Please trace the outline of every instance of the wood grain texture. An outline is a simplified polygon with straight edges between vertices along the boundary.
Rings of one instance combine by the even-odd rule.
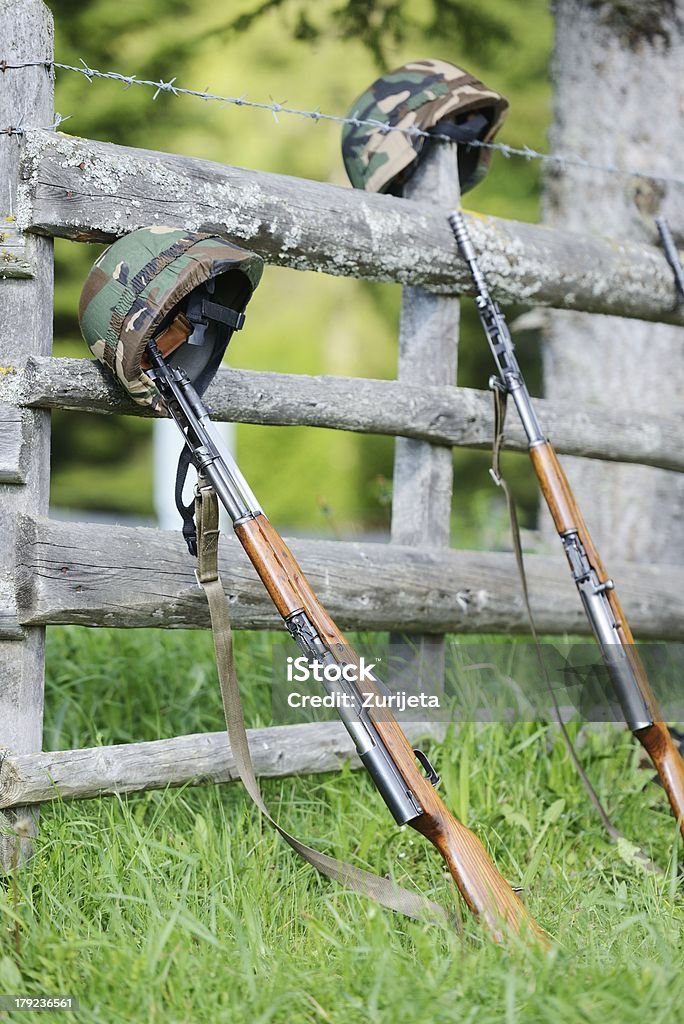
[[[236,531],[245,550],[280,615],[284,618],[297,611],[304,610],[320,636],[337,659],[343,661],[350,655],[356,660],[355,654],[320,600],[286,542],[277,532],[263,513]]]
[[[424,810],[423,814],[408,823],[423,835],[439,850],[466,905],[485,925],[496,942],[502,942],[508,934],[521,935],[546,948],[550,945],[548,937],[501,874],[476,835],[452,815],[433,786],[418,767],[413,749],[405,734],[391,714],[386,711],[381,716],[372,715],[375,727],[404,779]]]
[[[239,779],[233,755],[225,732],[209,732],[159,740],[53,752],[43,752],[23,755],[0,749],[0,809],[60,799],[70,800],[180,786],[233,782]],[[260,777],[274,777],[335,771],[348,762],[355,769],[362,767],[346,729],[338,721],[247,730],[256,773]],[[406,732],[413,742],[426,736],[442,738],[445,727],[436,724],[406,723]]]
[[[22,641],[26,639],[26,632],[19,622],[15,596],[12,584],[4,582],[0,584],[0,640]],[[7,666],[7,672],[11,672],[11,660],[8,655]],[[11,648],[7,648],[8,652],[11,652]],[[0,661],[0,668],[3,666]]]
[[[24,235],[17,229],[15,217],[6,212],[4,216],[0,216],[0,279],[24,279],[31,278],[33,274],[30,258],[27,253]]]
[[[457,887],[467,906],[487,927],[495,941],[502,942],[509,933],[524,936],[545,947],[549,945],[548,937],[501,874],[475,834],[451,814],[433,786],[418,768],[413,750],[404,733],[389,713],[385,712],[382,718],[373,718],[376,728],[406,782],[424,809],[424,814],[408,823],[433,843],[443,857]]]
[[[21,409],[0,402],[0,484],[20,484],[26,481],[26,460],[27,456],[26,433],[24,426],[24,417]]]
[[[60,751],[17,754],[0,746],[0,810],[52,801],[79,799],[187,785],[217,784],[239,781],[226,732],[210,732],[150,741]],[[346,730],[339,721],[247,730],[257,775],[261,777],[280,777],[336,771],[345,763],[355,770],[363,767]],[[446,731],[445,725],[407,722],[402,725],[409,741],[414,744],[427,737],[442,742]],[[606,724],[588,723],[582,730],[591,731],[607,728]],[[476,728],[487,730],[489,726],[476,723]]]
[[[666,725],[662,722],[655,722],[650,727],[634,732],[658,770],[658,774],[667,794],[674,815],[684,838],[684,761]]]
[[[284,619],[303,608],[303,599],[299,588],[301,584],[301,573],[289,550],[274,529],[265,515],[260,515],[236,527],[235,533],[265,588],[279,615]]]
[[[44,629],[20,629],[16,615],[15,572],[18,516],[48,513],[50,414],[43,410],[24,411],[20,428],[15,422],[9,444],[10,471],[0,483],[0,720],[0,743],[10,743],[18,752],[40,749],[42,738],[44,658]],[[51,352],[53,308],[52,297],[53,260],[51,240],[22,234],[15,220],[19,203],[17,191],[22,136],[5,134],[0,137],[0,368],[22,365],[30,355],[47,356]],[[29,60],[53,58],[53,17],[41,0],[2,0],[0,7],[0,43],[2,59],[11,64]],[[53,123],[53,73],[46,66],[6,69],[0,76],[0,108],[3,127]],[[0,835],[0,867],[11,864],[17,853],[22,858],[31,851],[28,839],[17,840],[10,832]],[[0,826],[13,827],[15,816],[0,814]],[[37,827],[37,815],[31,814],[32,828]]]
[[[391,541],[402,545],[447,548],[450,543],[451,511],[453,491],[453,460],[451,447],[399,436],[395,443],[392,484]],[[397,379],[400,385],[438,386],[455,389],[460,317],[459,297],[436,295],[421,287],[409,286],[403,288],[399,332],[399,353]],[[432,146],[402,189],[404,198],[457,207],[460,202],[457,148]],[[445,646],[443,637],[431,633],[415,636],[390,635],[390,643],[396,648],[402,664],[398,677],[422,684],[426,679],[439,686],[443,682],[445,670]]]
[[[444,812],[443,806],[431,808],[425,815],[411,823],[412,827],[432,841],[442,855],[463,898],[471,911],[485,922],[496,941],[502,942],[508,933],[526,936],[546,949],[550,948],[550,938],[533,917],[519,897],[496,869],[478,837],[450,814]]]
[[[28,132],[23,154],[19,225],[43,234],[81,240],[111,240],[138,227],[156,223],[220,232],[261,254],[269,262],[298,269],[420,286],[445,294],[471,293],[472,285],[447,224],[449,208],[284,176],[231,167],[193,158],[129,148],[42,131]],[[684,324],[684,309],[678,306],[670,267],[656,245],[630,243],[472,214],[468,216],[469,229],[494,296],[500,303],[518,302]]]
[[[22,365],[30,355],[49,356],[52,339],[52,243],[47,239],[17,234],[13,218],[17,213],[17,188],[22,136],[2,135],[0,139],[0,234],[11,233],[5,240],[15,250],[23,246],[24,258],[32,267],[33,276],[0,278],[0,378],[12,389],[14,375],[6,369]],[[10,624],[13,616],[18,517],[22,514],[47,514],[49,485],[49,414],[43,410],[24,411],[20,421],[5,407],[3,421],[7,433],[2,448],[8,463],[0,489],[0,619]],[[36,628],[15,633],[16,640],[0,640],[0,742],[10,741],[16,750],[27,751],[41,748],[44,630]],[[53,58],[53,31],[51,14],[40,0],[4,0],[0,7],[0,36],[3,59],[12,64],[38,57]],[[0,107],[3,125],[48,124],[53,121],[53,75],[43,66],[5,70],[0,76]],[[2,401],[7,407],[14,404],[11,398]]]
[[[530,454],[543,496],[559,536],[569,531],[576,532],[590,564],[596,572],[599,583],[608,583],[611,578],[604,565],[593,541],[562,466],[552,445],[547,442],[531,449]],[[650,708],[650,718],[659,719],[661,715],[646,672],[637,650],[632,632],[618,596],[617,589],[613,586],[606,593],[621,641],[625,648],[646,703]]]
[[[71,623],[125,627],[208,627],[207,606],[193,576],[194,564],[179,533],[148,528],[108,526],[106,532],[84,523],[23,519],[19,553],[19,619],[26,624]],[[291,547],[315,590],[343,629],[461,632],[528,632],[528,625],[512,554],[459,551],[434,552],[378,543],[292,540]],[[627,611],[638,638],[684,638],[684,571],[676,567],[624,563],[613,568]],[[588,634],[589,627],[561,551],[552,557],[530,555],[526,560],[534,614],[541,632]],[[236,628],[273,628],[281,620],[236,538],[221,537],[220,568]]]
[[[491,447],[493,430],[492,393],[468,388],[357,378],[296,375],[222,368],[204,397],[216,420],[276,425],[303,425],[406,437],[439,444],[481,449]],[[578,406],[578,402],[550,402],[537,398],[534,404],[558,452],[614,461],[635,462],[684,472],[683,417],[667,417],[645,412],[638,417]],[[106,414],[146,415],[145,409],[129,400],[107,372],[89,359],[33,358],[13,375],[0,376],[0,399],[38,408],[67,408]],[[506,425],[506,450],[527,451],[527,440],[517,418],[510,415]]]
[[[530,448],[529,454],[545,502],[557,532],[561,534],[579,528],[579,514],[567,480],[551,444],[547,442]]]

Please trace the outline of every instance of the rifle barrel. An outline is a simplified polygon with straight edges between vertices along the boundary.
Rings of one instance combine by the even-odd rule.
[[[497,942],[510,932],[525,935],[547,948],[550,940],[494,865],[477,836],[452,816],[434,789],[433,781],[419,769],[416,754],[396,719],[385,706],[380,714],[371,708],[366,711],[353,701],[351,707],[336,707],[355,744],[360,757],[398,824],[408,824],[428,838],[440,851],[467,906],[481,918]],[[358,657],[322,605],[288,547],[266,517],[231,457],[227,460],[214,441],[208,413],[187,376],[167,365],[154,345],[150,348],[155,382],[194,457],[195,463],[207,476],[233,522],[235,532],[290,633],[308,657],[324,665],[334,662],[340,665],[359,664]],[[364,682],[371,692],[380,693],[373,683]]]
[[[603,566],[554,449],[542,432],[514,352],[514,347],[504,316],[490,295],[462,212],[455,209],[448,219],[461,254],[469,268],[476,288],[476,306],[499,372],[500,386],[512,396],[528,440],[528,450],[544,498],[564,548],[571,572],[628,726],[649,753],[666,791],[674,814],[684,836],[684,761],[665,724],[611,579]],[[662,219],[657,222],[668,258],[684,295],[684,276],[667,223]]]
[[[660,217],[655,219],[665,254],[674,275],[676,288],[679,295],[680,299],[684,299],[684,275],[678,251],[675,245],[667,219],[663,217]]]

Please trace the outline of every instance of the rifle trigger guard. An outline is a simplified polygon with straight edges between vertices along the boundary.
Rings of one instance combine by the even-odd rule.
[[[419,762],[424,769],[428,780],[435,788],[440,784],[440,777],[425,754],[420,750],[414,748],[413,752]]]

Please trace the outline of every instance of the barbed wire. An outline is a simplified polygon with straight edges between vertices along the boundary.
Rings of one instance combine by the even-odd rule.
[[[274,101],[269,102],[249,100],[246,96],[226,96],[176,85],[177,75],[167,81],[144,79],[137,76],[103,71],[89,67],[82,59],[80,66],[42,59],[12,63],[0,59],[0,72],[31,67],[44,67],[81,74],[91,85],[94,79],[122,82],[127,90],[134,85],[154,89],[153,102],[163,93],[179,96],[183,95],[221,104],[270,111],[277,123],[279,113],[320,122],[324,121],[356,127],[369,127],[384,134],[396,132],[415,138],[427,138],[453,144],[455,140],[449,136],[411,126],[389,125],[377,119],[344,116],[327,113],[319,109],[305,110]],[[590,170],[615,176],[684,185],[684,177],[620,167],[614,164],[593,162],[574,154],[541,152],[529,146],[516,147],[506,144],[474,140],[467,145],[501,153],[505,158],[520,157],[526,160]],[[25,127],[0,129],[0,134],[23,134],[31,128]],[[67,118],[57,114],[55,122],[48,130],[55,130]]]
[[[0,135],[17,136],[23,136],[27,131],[34,130],[56,131],[63,122],[70,119],[70,115],[63,116],[59,112],[55,112],[52,124],[40,126],[34,126],[24,125],[22,120],[15,126],[9,126],[5,128],[0,128]]]

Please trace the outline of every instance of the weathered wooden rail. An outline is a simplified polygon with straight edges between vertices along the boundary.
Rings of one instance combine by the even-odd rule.
[[[447,294],[471,294],[472,286],[465,266],[458,255],[446,218],[451,206],[365,193],[324,183],[227,166],[203,160],[118,146],[42,131],[28,132],[20,168],[18,222],[24,230],[82,241],[107,241],[139,227],[158,222],[200,230],[220,231],[262,255],[268,262],[292,268],[412,285]],[[684,324],[684,309],[678,304],[671,271],[654,238],[652,246],[553,229],[540,225],[469,214],[469,227],[492,291],[501,303],[515,302]]]
[[[527,623],[512,555],[448,549],[452,446],[484,448],[492,441],[491,395],[455,385],[458,314],[455,297],[470,290],[470,280],[455,250],[445,216],[458,193],[443,194],[434,185],[448,163],[433,167],[429,196],[417,178],[411,200],[365,194],[336,186],[33,130],[24,137],[0,136],[0,170],[11,183],[13,208],[0,211],[0,281],[0,516],[0,748],[0,809],[62,797],[77,797],[236,777],[224,733],[89,750],[40,754],[44,627],[52,623],[207,628],[208,614],[181,536],[151,529],[109,527],[105,536],[85,525],[47,519],[49,409],[66,408],[101,414],[143,414],[92,361],[50,357],[51,237],[108,241],[138,227],[158,222],[221,232],[281,266],[404,284],[399,381],[388,381],[221,370],[206,398],[217,419],[276,425],[305,425],[398,437],[394,534],[389,544],[292,541],[292,548],[325,603],[344,628],[378,630],[438,639],[448,632],[526,632]],[[684,325],[684,308],[677,305],[671,271],[657,246],[612,239],[470,214],[471,232],[496,299]],[[635,416],[608,408],[539,400],[539,413],[560,453],[683,471],[681,409],[664,409]],[[642,638],[684,638],[684,569],[675,565],[611,565],[635,633]],[[331,770],[353,754],[341,727],[324,724],[253,732],[256,765],[265,774]],[[539,630],[549,633],[586,632],[586,621],[561,556],[527,558],[531,598]],[[277,616],[236,540],[223,542],[221,570],[238,629],[276,626]],[[0,36],[14,61],[51,49],[51,21],[40,0],[18,0],[0,9]],[[0,78],[0,92],[12,123],[49,123],[52,107],[52,78],[43,68],[6,71]],[[525,438],[511,416],[506,446],[523,451]],[[415,510],[407,497],[421,480]],[[435,519],[427,495],[440,505]],[[0,840],[0,861],[10,848]]]
[[[239,779],[233,754],[224,732],[187,735],[160,740],[81,749],[20,755],[0,760],[0,810],[20,805],[40,803],[56,799],[78,799],[194,784],[234,782]],[[351,740],[340,722],[327,722],[314,725],[306,724],[247,730],[256,773],[265,777],[280,777],[305,773],[333,772],[348,762],[353,769],[362,767]],[[424,735],[426,727],[407,722],[405,730],[409,738],[414,740]],[[433,726],[431,730],[439,735],[443,731]]]
[[[18,620],[3,616],[10,628],[65,623],[122,627],[209,627],[206,600],[196,584],[193,563],[178,532],[139,527],[110,526],[97,534],[89,524],[23,517],[19,523],[16,589]],[[529,632],[513,556],[508,553],[410,547],[394,544],[291,539],[292,551],[318,594],[343,629],[441,633]],[[623,603],[636,633],[643,638],[684,638],[684,568],[626,563],[614,567]],[[549,634],[588,633],[588,626],[572,582],[559,555],[529,555],[526,561],[537,627]],[[220,565],[235,625],[242,629],[277,628],[281,622],[236,538],[223,537]]]
[[[296,375],[222,368],[207,392],[206,401],[217,420],[269,425],[302,425],[410,438],[442,445],[479,449],[491,447],[493,424],[491,392],[461,387],[402,383],[395,381],[325,376]],[[638,418],[606,408],[582,408],[576,403],[536,400],[535,405],[559,453],[613,461],[651,465],[682,472],[684,466],[681,417],[642,412]],[[106,414],[148,415],[147,411],[131,401],[100,366],[89,359],[30,358],[23,369],[0,379],[0,394],[6,401],[8,436],[17,435],[10,452],[19,450],[19,416],[16,406],[47,409],[62,408]],[[526,451],[524,432],[512,415],[506,425],[507,450]],[[17,456],[8,453],[2,461],[17,473]]]
[[[17,228],[14,215],[7,215],[0,223],[0,278],[28,279],[34,275],[26,253],[26,247],[22,233]]]

